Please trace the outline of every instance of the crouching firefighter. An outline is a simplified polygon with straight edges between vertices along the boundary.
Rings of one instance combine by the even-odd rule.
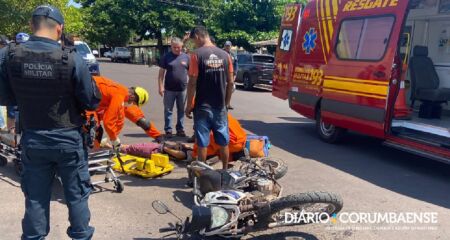
[[[67,230],[68,236],[72,239],[82,240],[91,239],[95,228],[89,226],[90,216],[88,205],[88,198],[91,190],[86,148],[83,144],[82,129],[82,112],[96,109],[101,99],[99,92],[82,58],[70,50],[61,46],[58,41],[63,33],[64,20],[60,11],[55,7],[48,5],[43,5],[36,8],[32,14],[31,25],[33,34],[28,42],[18,45],[12,44],[0,51],[0,105],[17,105],[20,113],[20,123],[22,130],[21,140],[23,169],[21,186],[25,196],[25,213],[22,222],[22,239],[43,239],[49,234],[50,226],[50,204],[52,184],[56,172],[60,177],[63,184],[66,203],[69,210],[69,217],[70,225]]]
[[[149,120],[146,119],[140,107],[147,103],[149,99],[149,94],[144,88],[138,87],[132,87],[128,88],[112,80],[102,76],[95,76],[93,77],[102,95],[102,100],[95,112],[95,116],[98,120],[97,122],[102,124],[113,146],[118,149],[121,143],[119,137],[124,125],[124,119],[127,118],[134,123],[143,129],[148,136],[153,138],[157,141],[162,141],[162,135]],[[97,140],[101,140],[101,135],[97,134]]]

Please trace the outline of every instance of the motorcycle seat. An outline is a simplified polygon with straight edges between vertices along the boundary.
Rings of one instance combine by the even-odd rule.
[[[229,172],[222,170],[215,170],[205,169],[199,172],[198,181],[200,192],[204,195],[209,192],[219,191],[220,190],[233,189],[233,187],[235,183],[235,178],[232,177]]]

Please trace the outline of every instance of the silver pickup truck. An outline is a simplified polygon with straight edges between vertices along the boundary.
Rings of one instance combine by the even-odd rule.
[[[127,48],[123,47],[116,47],[112,53],[111,60],[113,62],[117,62],[121,61],[130,63],[131,61],[131,53]]]

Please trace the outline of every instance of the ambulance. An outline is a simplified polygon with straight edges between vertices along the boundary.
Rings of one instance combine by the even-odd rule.
[[[286,6],[281,25],[277,49],[272,94],[279,98],[288,100],[290,108],[308,118],[315,120],[317,133],[322,140],[331,143],[339,141],[344,133],[349,130],[384,139],[385,145],[443,162],[450,163],[450,75],[450,0],[311,0],[306,5],[292,4]]]

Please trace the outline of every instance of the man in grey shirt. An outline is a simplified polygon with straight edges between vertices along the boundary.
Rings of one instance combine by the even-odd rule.
[[[172,137],[172,127],[171,123],[173,111],[173,107],[176,101],[177,111],[177,122],[176,126],[177,136],[186,137],[184,129],[184,109],[186,102],[186,90],[188,78],[189,60],[189,56],[182,52],[183,42],[178,38],[173,38],[171,42],[171,52],[164,55],[160,62],[159,81],[159,94],[164,97],[164,109],[165,125],[164,129],[167,137]]]

